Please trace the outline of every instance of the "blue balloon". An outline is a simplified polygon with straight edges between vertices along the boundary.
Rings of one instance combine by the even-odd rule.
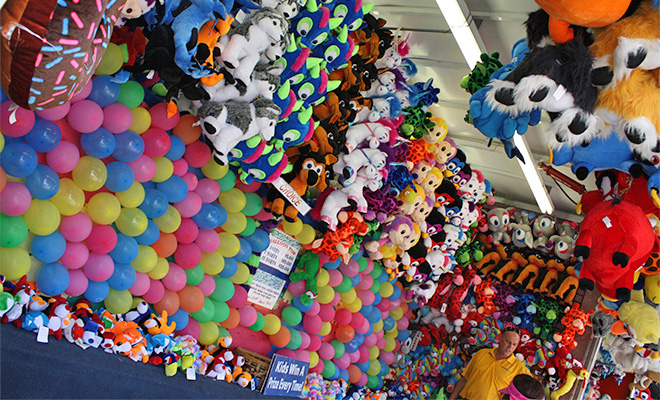
[[[364,335],[369,336],[367,335],[371,335],[373,332],[373,325],[369,324],[367,332],[366,331]]]
[[[11,142],[7,141],[3,150],[0,154],[0,164],[6,173],[11,176],[19,178],[28,176],[36,170],[38,164],[38,160],[36,152],[32,147],[25,143],[19,142]]]
[[[217,202],[212,202],[214,203],[209,203],[213,206],[219,211],[219,217],[218,226],[219,226],[223,225],[226,221],[228,217],[228,214],[225,208]]]
[[[339,368],[335,366],[335,368],[334,372],[331,377],[327,378],[330,380],[337,380],[339,377],[340,371],[339,373]]]
[[[239,251],[233,258],[238,262],[245,262],[252,256],[253,252],[251,247],[248,241],[243,238],[239,238],[239,240],[240,246]]]
[[[157,189],[156,183],[151,181],[146,181],[148,182],[142,182],[143,187],[145,190],[150,189]]]
[[[383,268],[381,273],[377,278],[377,279],[379,283],[383,283],[389,280],[389,276],[385,271]]]
[[[28,189],[33,197],[37,199],[44,200],[50,199],[58,192],[60,185],[60,180],[58,174],[51,168],[45,165],[41,164],[37,166],[34,172],[25,178],[25,185]]]
[[[92,79],[92,88],[90,93],[86,99],[93,101],[103,108],[112,104],[116,101],[119,96],[120,90],[120,85],[112,81],[113,77],[106,75],[101,75]]]
[[[167,210],[169,205],[168,200],[165,194],[160,191],[156,189],[145,189],[145,196],[143,202],[137,207],[143,211],[148,218],[153,219],[157,218],[165,214]]]
[[[396,327],[396,322],[392,316],[388,316],[383,322],[383,329],[387,331],[389,331]]]
[[[209,230],[213,229],[220,225],[221,218],[222,216],[217,208],[211,204],[207,203],[202,204],[200,211],[196,215],[192,217],[193,221],[197,224],[200,229]],[[226,211],[224,220],[226,220]]]
[[[261,229],[256,229],[253,234],[245,238],[250,244],[254,253],[260,253],[267,249],[270,243],[270,239],[269,234],[265,231]]]
[[[92,303],[97,303],[102,301],[106,298],[109,293],[110,287],[107,281],[100,282],[96,282],[89,279],[88,287],[84,293],[85,298]]]
[[[296,297],[294,297],[292,303],[295,308],[302,312],[305,312],[311,309],[312,305],[311,303],[308,305],[303,304],[299,296]]]
[[[36,236],[32,239],[30,250],[34,258],[43,263],[52,263],[60,259],[64,253],[66,248],[66,241],[62,234],[58,231],[54,231],[53,233],[43,236]]]
[[[41,119],[37,119],[32,129],[27,134],[25,137],[27,143],[37,152],[48,152],[56,148],[60,143],[62,137],[60,127],[52,121]]]
[[[218,275],[222,277],[228,278],[233,276],[236,272],[238,267],[237,261],[232,258],[224,258],[225,262],[223,269]]]
[[[175,313],[169,316],[168,317],[168,323],[172,321],[176,323],[176,325],[175,329],[178,330],[184,329],[187,325],[189,321],[190,316],[187,312],[181,309],[178,309]]]
[[[364,252],[361,248],[358,252],[352,255],[351,258],[355,260],[359,260],[364,254]]]
[[[396,300],[400,298],[402,294],[401,290],[398,286],[394,285],[393,286],[393,290],[394,288],[392,295],[389,296],[389,299],[392,300]]]
[[[362,363],[356,362],[355,365],[361,370],[359,371],[365,372],[367,371],[370,365],[370,363],[371,362],[367,361]]]
[[[352,340],[346,343],[345,344],[345,351],[348,353],[352,353],[356,351],[359,347],[360,345],[359,340],[354,337]]]
[[[388,366],[381,360],[378,360],[380,364],[381,368],[380,370],[380,374],[386,374],[384,373],[388,370]]]
[[[38,270],[36,281],[37,287],[40,291],[49,296],[54,296],[62,294],[67,288],[69,284],[69,274],[67,268],[60,263],[56,262],[52,263],[46,263]]]
[[[188,187],[185,181],[180,176],[172,175],[171,177],[164,181],[156,184],[158,190],[160,190],[167,198],[170,203],[175,203],[181,201],[185,198],[188,193]]]
[[[347,370],[345,369],[338,369],[339,371],[338,375],[338,379],[342,379],[346,382],[348,382],[349,376],[349,374]]]
[[[199,180],[206,178],[206,177],[200,168],[189,166],[188,169],[188,171],[193,173]]]
[[[136,277],[136,272],[134,268],[131,264],[125,263],[115,263],[114,271],[111,277],[107,281],[110,287],[118,291],[127,290],[135,283]]]
[[[156,223],[149,218],[147,228],[142,234],[135,237],[139,244],[146,245],[148,246],[153,244],[159,239],[160,235],[160,229]]]
[[[127,131],[115,135],[115,149],[112,154],[113,157],[119,161],[130,162],[137,160],[144,152],[144,141],[140,135],[132,131]]]
[[[115,137],[111,132],[106,129],[101,127],[94,131],[89,133],[83,133],[80,138],[80,143],[84,152],[93,157],[101,159],[109,156],[114,152],[116,145]]]
[[[382,315],[381,311],[377,308],[374,308],[371,313],[367,316],[366,317],[369,321],[371,324],[376,323],[382,319]]]
[[[403,343],[410,337],[410,333],[408,329],[406,329],[398,332],[397,339],[399,342]]]
[[[382,297],[380,293],[375,293],[375,298],[373,304],[373,305],[377,305],[378,304],[382,301]]]
[[[136,239],[121,233],[117,233],[117,243],[113,250],[110,251],[109,254],[115,263],[128,264],[136,259],[139,251],[139,245]],[[124,290],[122,289],[116,289],[119,290]]]
[[[372,312],[374,307],[371,305],[362,305],[361,309],[358,311],[365,317],[367,317]]]
[[[334,261],[330,262],[327,262],[324,266],[324,268],[329,269],[338,269],[341,263],[341,258],[339,258]]]
[[[115,161],[106,165],[107,173],[107,178],[104,186],[111,191],[117,193],[125,191],[131,188],[134,182],[134,173],[131,167],[126,163],[122,161]]]
[[[165,157],[172,161],[178,160],[178,159],[182,158],[185,152],[185,144],[182,139],[177,136],[170,135],[171,143],[170,148],[165,155]]]
[[[354,276],[349,278],[353,287],[357,286],[360,282],[361,281],[361,277],[360,274],[358,274]]]

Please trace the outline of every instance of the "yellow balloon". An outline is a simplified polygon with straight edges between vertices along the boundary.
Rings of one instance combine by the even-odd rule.
[[[127,190],[122,192],[116,193],[116,196],[119,200],[122,206],[126,208],[135,208],[139,206],[144,200],[145,196],[145,191],[143,186],[139,181],[135,181],[131,187]]]
[[[383,326],[383,322],[384,321],[380,320],[375,323],[372,324],[373,330],[373,332],[378,332],[382,330]]]
[[[133,304],[133,298],[131,294],[128,290],[118,291],[110,287],[110,292],[104,301],[104,305],[107,310],[114,314],[122,314],[128,312],[132,308]]]
[[[199,343],[203,345],[209,345],[215,343],[219,336],[220,332],[217,323],[212,321],[208,321],[210,322],[200,323],[200,334],[198,340]]]
[[[346,307],[350,310],[348,311],[350,311],[354,313],[359,312],[362,307],[362,303],[361,299],[356,297],[356,299]]]
[[[148,273],[155,268],[158,261],[158,257],[155,251],[152,247],[144,245],[139,245],[139,249],[138,254],[135,260],[131,262],[135,270],[138,272]]]
[[[393,337],[385,336],[386,345],[383,347],[383,351],[389,352],[393,351],[396,346],[396,343]]]
[[[207,177],[215,180],[220,179],[225,176],[228,170],[228,165],[219,166],[212,157],[208,163],[201,168],[202,173]]]
[[[366,374],[373,376],[377,375],[380,371],[381,366],[379,362],[375,361],[375,359],[370,359],[370,363],[369,367],[366,372]]]
[[[94,74],[99,75],[111,75],[118,71],[121,67],[124,61],[123,57],[123,53],[119,46],[111,42],[107,46],[106,50],[94,73]]]
[[[330,322],[322,322],[322,326],[319,332],[319,335],[324,336],[328,335],[331,331],[332,330],[332,326]]]
[[[178,229],[181,223],[181,217],[179,212],[174,206],[170,204],[165,214],[160,217],[153,219],[153,221],[159,228],[161,232],[172,233]],[[232,256],[232,257],[236,255],[238,251]]]
[[[310,361],[310,368],[314,368],[318,363],[319,361],[319,357],[317,352],[313,351],[307,351],[309,355]]]
[[[273,314],[264,315],[265,320],[265,324],[262,330],[265,334],[270,335],[274,335],[279,331],[281,327],[281,323],[280,318]]]
[[[402,309],[400,308],[396,308],[398,309],[390,310],[390,316],[391,316],[396,320],[398,320],[402,318],[404,313]]]
[[[298,218],[295,222],[290,222],[286,221],[286,218],[283,222],[283,228],[286,233],[292,236],[298,235],[298,234],[302,232],[303,226],[302,220]]]
[[[89,156],[82,156],[72,172],[73,180],[80,189],[92,192],[98,190],[105,184],[107,177],[107,170],[105,164],[99,159]]]
[[[149,277],[155,280],[159,280],[165,277],[169,271],[169,263],[166,259],[162,257],[158,257],[156,265],[152,270],[148,272]]]
[[[379,292],[383,298],[387,298],[393,294],[393,285],[389,282],[388,281],[381,283],[380,287]]]
[[[303,224],[301,232],[294,236],[301,244],[308,244],[312,242],[315,238],[316,233],[314,229],[314,228],[307,224]]]
[[[31,259],[29,254],[23,247],[15,247],[13,248],[0,248],[0,275],[2,275],[8,280],[18,280],[29,272],[31,264]]]
[[[121,206],[119,201],[113,194],[105,192],[101,192],[94,195],[89,201],[87,207],[86,212],[92,221],[98,224],[109,225],[116,221],[120,214],[121,210]]]
[[[247,200],[245,195],[239,188],[233,188],[229,190],[220,193],[218,200],[228,213],[237,213],[241,211],[245,206]]]
[[[61,215],[68,216],[75,215],[83,209],[85,202],[85,196],[83,190],[78,187],[70,178],[60,178],[60,186],[58,192],[50,200],[58,209]]]
[[[326,285],[326,286],[318,288],[318,292],[317,301],[322,304],[328,304],[334,299],[335,293],[334,289],[330,286]]]
[[[373,347],[369,347],[369,360],[375,360],[378,358],[380,351],[376,346],[371,346]]]
[[[141,210],[137,208],[122,208],[119,216],[116,221],[116,228],[122,233],[128,236],[135,237],[140,235],[145,232],[148,226],[148,219],[145,213]]]
[[[357,295],[353,287],[351,289],[344,293],[341,293],[340,295],[342,303],[346,305],[353,303],[357,297]]]
[[[43,236],[51,234],[59,227],[61,219],[60,212],[54,204],[48,200],[32,199],[31,205],[28,209],[22,216],[25,221],[30,232]]]
[[[385,332],[385,336],[390,336],[388,337],[396,338],[399,332],[396,326],[394,328],[390,330],[386,330]]]
[[[234,234],[227,232],[220,232],[218,235],[220,239],[220,244],[218,250],[222,256],[226,258],[230,258],[236,256],[240,249],[240,243],[238,238]]]
[[[145,108],[139,107],[131,109],[133,119],[129,130],[139,134],[143,133],[150,128],[151,122],[151,116],[149,112]]]
[[[249,268],[246,264],[239,262],[236,264],[238,265],[236,273],[233,276],[229,277],[229,280],[236,284],[245,284],[248,280],[250,277],[250,273]]]
[[[227,219],[225,223],[221,226],[224,231],[234,234],[238,234],[242,232],[246,228],[247,224],[247,218],[242,213],[238,212],[233,213],[229,212],[227,215]]]
[[[156,172],[152,180],[154,182],[162,182],[168,179],[172,176],[173,172],[173,165],[171,161],[165,157],[158,157],[153,159],[156,165]]]
[[[216,275],[220,273],[223,269],[225,263],[224,258],[219,251],[216,251],[212,253],[202,253],[202,255],[200,263],[205,273],[209,275]]]
[[[317,287],[323,287],[327,285],[329,281],[329,274],[327,270],[323,268],[321,268],[318,275],[316,280],[317,282]]]

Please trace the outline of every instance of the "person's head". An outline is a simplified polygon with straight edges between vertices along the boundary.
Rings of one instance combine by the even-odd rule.
[[[499,336],[499,340],[498,351],[499,355],[505,358],[513,354],[517,347],[520,341],[520,330],[517,328],[512,326],[508,326],[503,328]]]
[[[545,390],[543,384],[531,376],[523,374],[515,376],[510,385],[499,391],[504,394],[501,400],[540,400],[545,398]]]

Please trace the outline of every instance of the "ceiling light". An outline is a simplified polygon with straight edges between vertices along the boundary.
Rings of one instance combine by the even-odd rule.
[[[450,28],[459,47],[470,69],[472,69],[480,59],[480,55],[487,52],[479,33],[473,20],[468,23],[469,10],[464,0],[435,0],[439,7]],[[532,158],[526,141],[522,135],[514,134],[514,143],[520,150],[525,161],[524,163],[518,160],[529,186],[542,213],[552,214],[554,210],[554,206],[545,186],[542,181],[534,159]]]

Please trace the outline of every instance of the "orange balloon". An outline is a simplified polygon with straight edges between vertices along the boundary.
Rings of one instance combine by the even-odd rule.
[[[288,345],[291,339],[291,334],[288,327],[282,325],[279,331],[275,335],[270,335],[271,343],[277,347],[284,347]]]
[[[182,139],[185,145],[188,145],[198,140],[201,134],[201,126],[193,126],[194,123],[198,122],[198,118],[190,114],[187,114],[180,117],[178,124],[174,127],[172,131],[174,135]]]
[[[355,384],[360,380],[362,375],[361,371],[358,366],[355,365],[355,364],[351,364],[347,367],[347,371],[349,375],[349,382]]]
[[[346,326],[338,326],[335,331],[335,335],[337,339],[341,342],[346,343],[350,341],[354,338],[355,332],[354,328],[349,325],[344,325]]]
[[[158,240],[150,246],[155,250],[157,256],[165,258],[173,255],[178,245],[177,239],[173,233],[169,233],[161,232]]]
[[[180,308],[187,312],[192,313],[198,311],[203,307],[205,298],[201,290],[197,286],[186,285],[184,288],[177,292],[179,299],[180,304]]]
[[[224,327],[226,329],[232,329],[238,326],[240,321],[240,315],[239,311],[235,308],[231,307],[229,307],[229,314],[228,318],[224,321],[219,324]]]
[[[409,309],[408,304],[405,302],[401,302],[401,306],[400,307],[403,312],[404,315]]]
[[[167,311],[167,315],[172,315],[177,312],[180,306],[180,301],[179,297],[176,292],[165,289],[164,295],[162,299],[158,302],[153,305],[158,314],[162,315],[163,311]]]
[[[5,185],[6,187],[7,179],[4,170],[0,167],[0,191],[1,193],[3,189],[4,191]]]

